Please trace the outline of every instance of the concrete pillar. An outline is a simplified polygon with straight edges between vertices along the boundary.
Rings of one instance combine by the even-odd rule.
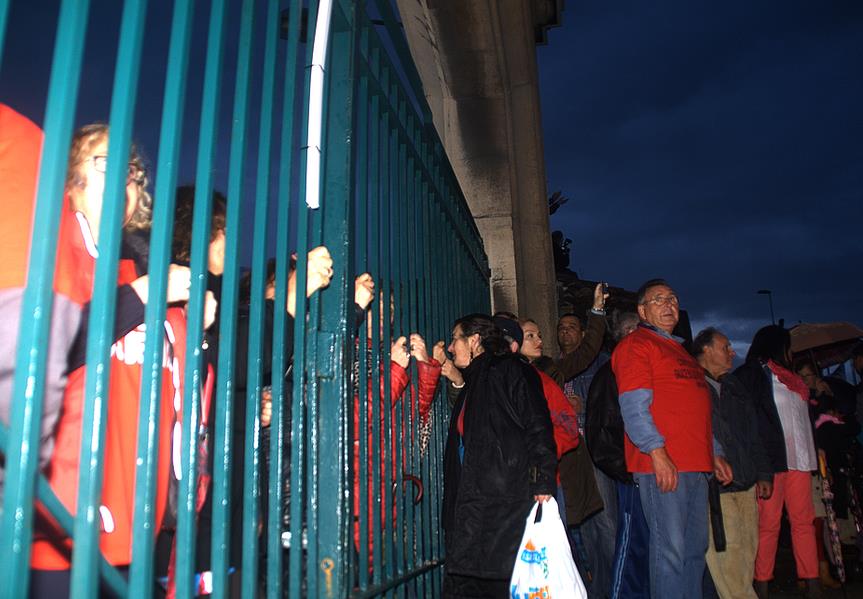
[[[560,8],[555,0],[481,0],[442,2],[431,0],[397,0],[407,39],[435,124],[478,227],[490,262],[493,310],[506,310],[537,321],[552,352],[555,348],[556,286],[550,240],[535,44],[544,23],[556,24]]]

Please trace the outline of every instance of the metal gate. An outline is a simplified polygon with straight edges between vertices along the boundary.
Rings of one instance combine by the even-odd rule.
[[[136,137],[136,111],[154,111],[158,132],[149,254],[150,298],[165,297],[175,207],[174,192],[190,147],[194,148],[195,207],[190,265],[193,273],[189,300],[176,535],[176,596],[194,597],[197,476],[201,398],[203,321],[212,192],[221,173],[227,173],[226,262],[221,294],[212,483],[212,584],[214,596],[228,596],[230,567],[238,567],[242,596],[295,597],[438,596],[444,547],[439,521],[444,443],[450,409],[439,384],[427,451],[419,450],[418,383],[415,365],[403,397],[391,403],[389,347],[398,336],[419,331],[431,345],[448,337],[453,320],[464,313],[489,310],[489,272],[481,240],[437,136],[391,0],[175,1],[170,9],[144,0],[127,0],[122,7],[111,97],[105,197],[125,194],[125,150]],[[104,202],[87,341],[87,374],[76,515],[67,512],[53,494],[37,464],[55,260],[54,245],[60,219],[68,149],[74,125],[88,25],[94,18],[90,0],[60,1],[45,109],[41,121],[44,136],[26,289],[24,293],[9,427],[0,426],[0,449],[5,456],[5,484],[0,525],[0,596],[26,597],[36,497],[72,537],[72,597],[94,597],[101,585],[125,597],[153,596],[157,446],[163,357],[162,335],[146,336],[139,419],[128,431],[136,436],[134,543],[127,573],[108,566],[99,553],[99,507],[103,480],[105,423],[112,402],[108,390],[123,202]],[[293,368],[286,362],[286,315],[277,308],[272,331],[272,373],[291,371],[292,395],[282,377],[273,377],[269,456],[263,455],[260,424],[266,258],[276,256],[275,306],[285,306],[291,247],[300,256],[324,243],[335,261],[331,285],[307,300],[298,293],[293,332]],[[233,463],[231,450],[238,295],[243,255],[249,256],[251,279],[244,463]],[[159,106],[137,104],[146,43],[154,35],[165,35],[164,92]],[[365,320],[357,324],[353,306],[354,276],[371,272],[378,292]],[[231,471],[244,469],[243,538],[231,538]],[[7,47],[16,13],[9,0],[0,0],[0,64],[26,59]],[[164,298],[146,304],[145,330],[161,331],[166,309]],[[201,77],[200,103],[188,107],[187,83]],[[200,65],[195,63],[195,35],[207,43]],[[242,563],[230,564],[230,548],[242,543]],[[229,111],[219,103],[223,90],[234,91]],[[306,280],[306,260],[297,260],[297,281]],[[227,154],[227,170],[217,168],[219,152]],[[266,502],[260,496],[264,477],[269,477]],[[351,508],[358,492],[360,509]]]

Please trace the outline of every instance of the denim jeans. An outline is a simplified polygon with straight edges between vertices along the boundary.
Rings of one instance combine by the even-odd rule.
[[[665,493],[659,492],[654,474],[635,474],[650,535],[649,566],[652,597],[667,599],[698,599],[702,597],[702,583],[708,539],[707,479],[705,473],[681,472],[676,491]]]
[[[615,482],[618,501],[618,520],[612,581],[609,595],[610,599],[650,599],[649,570],[649,531],[642,507],[638,485]]]
[[[590,599],[603,599],[609,596],[610,591],[614,556],[617,524],[617,495],[614,481],[597,468],[594,468],[597,486],[605,508],[586,519],[581,526],[581,531],[587,551],[590,568],[593,578],[589,593]]]

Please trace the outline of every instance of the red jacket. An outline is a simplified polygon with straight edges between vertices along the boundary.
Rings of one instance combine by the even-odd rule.
[[[385,526],[386,516],[386,505],[388,494],[384,481],[385,475],[384,469],[388,464],[391,469],[390,476],[391,480],[398,475],[396,460],[387,459],[383,428],[388,421],[390,428],[390,446],[394,448],[399,434],[404,445],[408,437],[395,421],[393,409],[407,388],[410,380],[408,372],[395,362],[390,362],[390,401],[388,406],[384,403],[385,393],[383,367],[381,371],[381,383],[378,397],[380,402],[380,419],[378,432],[380,440],[380,454],[379,467],[381,487],[375,494],[373,479],[375,465],[370,462],[368,466],[367,501],[369,536],[369,555],[372,556],[373,542],[371,532],[376,498],[380,500],[381,510],[381,521]],[[411,397],[418,397],[420,423],[428,417],[435,393],[441,369],[441,365],[431,357],[428,362],[417,362],[419,385],[419,394],[411,389]],[[360,506],[360,488],[359,397],[355,394],[353,412],[354,426],[353,455],[353,499],[354,535],[355,544],[359,548],[360,536],[359,520]],[[373,433],[374,427],[372,407],[375,396],[372,390],[372,382],[369,376],[368,389],[368,399],[366,403],[367,441],[370,459],[373,445]],[[411,414],[414,419],[417,413],[413,401],[411,401]],[[403,456],[401,466],[405,467]]]
[[[100,548],[108,562],[114,565],[125,565],[131,562],[131,552],[140,392],[145,334],[143,323],[112,345],[104,452],[104,471],[102,495]],[[86,370],[86,364],[69,373],[63,404],[63,413],[57,426],[55,449],[46,473],[50,485],[66,508],[74,515],[76,508]],[[65,210],[62,218],[60,234],[61,245],[71,249],[58,257],[57,277],[66,277],[74,289],[75,297],[84,304],[91,297],[97,252],[84,215]],[[183,372],[181,366],[174,358],[170,341],[173,333],[166,324],[166,331],[159,331],[165,338],[158,447],[156,510],[156,530],[165,511],[171,454],[171,433],[175,418],[176,383]],[[71,543],[43,514],[38,525],[32,552],[32,566],[37,569],[60,570],[70,568]],[[120,260],[118,284],[126,284],[138,277],[131,260]],[[185,321],[171,318],[174,323]]]

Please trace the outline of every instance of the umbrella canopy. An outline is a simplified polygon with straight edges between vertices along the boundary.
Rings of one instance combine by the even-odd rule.
[[[837,322],[833,323],[803,323],[790,329],[792,353],[797,354],[804,353],[814,358],[822,368],[847,360],[853,347],[858,343],[863,335],[863,329],[851,323],[845,322]]]

